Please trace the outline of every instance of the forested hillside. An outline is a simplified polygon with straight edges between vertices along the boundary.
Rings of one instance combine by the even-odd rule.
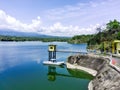
[[[88,44],[94,44],[92,45],[97,44],[99,44],[105,41],[109,41],[110,42],[117,39],[118,40],[120,40],[120,22],[116,20],[112,20],[114,21],[110,21],[110,22],[106,24],[106,28],[105,29],[98,32],[99,33],[93,36],[95,37],[91,37],[91,38],[88,42]]]
[[[106,24],[106,28],[104,30],[99,27],[99,30],[97,34],[91,35],[79,35],[75,36],[72,38],[71,39],[69,42],[72,43],[88,43],[88,45],[93,45],[100,44],[105,41],[109,41],[110,42],[116,39],[120,40],[120,22],[115,19],[112,21],[108,21],[110,22]]]
[[[73,37],[67,42],[77,44],[82,43],[86,43],[92,38],[90,37],[94,37],[94,35],[77,35]]]

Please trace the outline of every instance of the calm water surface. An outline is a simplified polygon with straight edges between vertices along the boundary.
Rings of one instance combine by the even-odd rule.
[[[82,48],[85,52],[86,50],[86,44],[79,44],[81,45],[73,44],[68,44],[65,42],[54,42],[50,43],[36,42],[0,42],[0,90],[88,90],[87,87],[91,77],[84,73],[77,71],[67,69],[65,66],[61,67],[46,66],[41,63],[45,60],[48,60],[48,45],[51,44],[56,44],[58,49],[81,50]],[[73,53],[63,53],[57,52],[57,60],[60,61],[66,61],[68,56],[75,54]]]

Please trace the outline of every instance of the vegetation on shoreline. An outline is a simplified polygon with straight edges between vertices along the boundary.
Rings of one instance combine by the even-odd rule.
[[[6,36],[0,35],[0,41],[36,41],[49,42],[58,41],[62,42],[66,42],[70,39],[69,38],[59,37],[53,37],[47,38],[33,37],[24,37],[10,36]]]
[[[87,43],[91,37],[95,36],[93,35],[77,35],[73,37],[67,42],[77,44],[83,43]]]
[[[103,46],[104,42],[107,42],[109,45],[107,48],[112,47],[110,45],[113,40],[120,40],[120,22],[115,19],[112,21],[108,21],[110,22],[106,24],[106,28],[104,29],[103,29],[100,27],[95,29],[99,32],[97,34],[89,35],[79,35],[75,36],[70,40],[71,42],[69,43],[87,43],[89,48],[92,46],[95,48],[100,49],[104,49],[104,44]]]
[[[105,41],[109,41],[110,42],[116,39],[119,40],[120,40],[120,22],[116,20],[112,20],[114,21],[110,21],[110,22],[106,24],[106,28],[104,30],[100,29],[98,33],[88,41],[88,44],[100,44]]]

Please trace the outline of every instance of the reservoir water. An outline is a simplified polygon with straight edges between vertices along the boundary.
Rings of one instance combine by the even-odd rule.
[[[57,45],[57,49],[72,50],[79,50],[86,51],[86,44],[69,44],[65,42],[54,42],[50,43],[36,42],[0,42],[0,90],[88,90],[87,86],[91,79],[91,77],[83,72],[80,71],[67,69],[66,66],[60,67],[47,66],[42,63],[44,60],[48,60],[48,45],[51,44],[55,44]],[[65,53],[57,52],[57,61],[66,61],[68,56],[75,54],[76,53]]]

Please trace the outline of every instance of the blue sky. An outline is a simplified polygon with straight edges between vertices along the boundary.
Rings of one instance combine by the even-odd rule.
[[[27,32],[34,32],[42,34],[50,35],[65,36],[73,36],[79,34],[89,34],[96,33],[96,27],[103,26],[110,20],[116,19],[120,21],[120,9],[119,11],[120,5],[120,0],[1,0],[0,3],[0,29],[11,29],[16,31]]]

